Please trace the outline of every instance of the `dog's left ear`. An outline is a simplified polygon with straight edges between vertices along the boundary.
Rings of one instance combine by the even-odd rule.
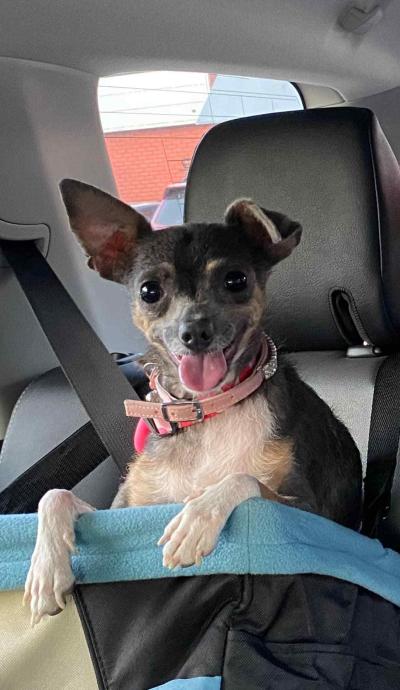
[[[150,224],[144,217],[128,205],[99,189],[77,180],[65,179],[60,184],[60,189],[72,229],[89,258],[88,263],[89,267],[95,270],[104,278],[118,282],[124,282],[137,252],[138,245],[141,239],[152,232]]]
[[[250,199],[237,199],[226,210],[224,219],[227,224],[239,224],[259,248],[264,251],[270,264],[274,264],[289,256],[293,250],[300,242],[302,231],[300,224],[291,220],[283,214],[263,209]]]

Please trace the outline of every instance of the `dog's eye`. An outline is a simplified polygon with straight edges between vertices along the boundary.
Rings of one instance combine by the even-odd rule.
[[[243,272],[239,271],[231,271],[226,274],[224,282],[225,288],[233,292],[237,292],[242,291],[246,288],[247,284],[247,276]]]
[[[147,303],[154,303],[158,302],[161,298],[162,294],[162,290],[160,285],[158,281],[151,280],[153,281],[148,281],[143,284],[140,289],[140,293],[141,299]]]

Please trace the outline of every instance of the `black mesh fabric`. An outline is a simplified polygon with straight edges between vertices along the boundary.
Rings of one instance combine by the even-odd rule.
[[[76,598],[98,675],[99,688],[118,690],[148,690],[174,679],[222,675],[222,690],[394,690],[400,687],[400,609],[375,595],[350,583],[316,575],[276,576],[245,576],[221,575],[85,586],[77,589]]]

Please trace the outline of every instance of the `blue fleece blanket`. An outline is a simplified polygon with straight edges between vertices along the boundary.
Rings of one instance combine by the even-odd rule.
[[[161,549],[156,544],[166,524],[183,506],[169,505],[100,511],[82,516],[76,525],[77,552],[73,559],[73,570],[79,583],[88,583],[228,573],[239,574],[282,574],[313,573],[332,576],[355,583],[400,606],[400,555],[383,547],[378,541],[369,539],[318,516],[262,499],[250,499],[235,510],[222,533],[216,550],[204,560],[201,566],[171,571],[162,567]],[[0,515],[0,590],[19,589],[24,584],[36,537],[37,515]]]

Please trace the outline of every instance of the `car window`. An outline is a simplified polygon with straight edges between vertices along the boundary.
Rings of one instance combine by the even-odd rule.
[[[227,120],[249,115],[303,109],[298,90],[289,82],[261,78],[205,73],[158,71],[108,77],[100,80],[98,94],[100,115],[109,156],[120,198],[137,209],[149,219],[155,229],[182,223],[186,175],[194,152],[201,138],[214,125]]]

